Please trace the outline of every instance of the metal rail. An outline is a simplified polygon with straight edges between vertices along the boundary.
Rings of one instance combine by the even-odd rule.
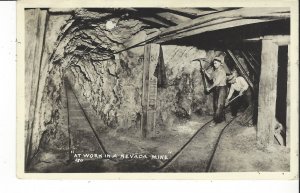
[[[198,129],[195,133],[175,154],[161,166],[160,167],[155,169],[155,171],[159,171],[159,170],[163,169],[173,162],[179,155],[187,146],[197,135],[198,133],[210,123],[214,120],[212,119],[211,119]]]
[[[169,165],[174,161],[177,159],[180,154],[190,143],[199,133],[200,131],[213,121],[213,119],[211,119],[207,122],[197,130],[189,140],[175,153],[170,159],[165,162],[159,167],[154,170],[154,172],[156,172],[163,169]],[[68,81],[69,80],[65,80],[65,85],[67,100],[67,108],[69,108],[67,90],[66,86],[68,86],[74,95],[79,106],[83,113],[85,118],[89,124],[96,138],[103,153],[108,154],[102,142],[98,136],[89,119],[84,109],[78,99],[73,89],[73,88]],[[216,143],[214,147],[213,152],[209,160],[209,162],[206,168],[206,172],[210,172],[212,162],[218,145],[222,135],[224,131],[237,117],[235,117],[235,118],[229,121],[224,127],[221,131],[219,135]],[[237,96],[228,103],[225,107],[226,108],[228,107],[230,103],[237,99],[240,96]],[[68,125],[69,139],[70,137],[69,114],[69,112],[68,111]],[[71,151],[71,141],[69,141],[69,147]],[[108,158],[109,160],[116,161],[115,159]],[[68,161],[71,161],[71,157],[70,160]]]
[[[74,95],[77,102],[78,103],[80,108],[83,113],[84,116],[92,130],[92,131],[94,134],[101,149],[104,154],[108,154],[102,142],[96,132],[96,131],[92,125],[91,122],[88,117],[84,109],[78,99],[71,85],[68,81],[69,80],[65,80],[66,83],[69,87],[71,91]]]
[[[190,143],[198,134],[198,133],[210,123],[214,120],[212,119],[211,119],[198,129],[195,133],[172,157],[161,166],[160,167],[155,169],[154,171],[158,171],[163,169],[165,168],[178,158],[178,157],[180,154]],[[240,116],[238,116],[228,122],[221,131],[219,135],[213,151],[212,156],[211,155],[207,168],[206,166],[206,170],[208,173],[211,167],[211,164],[213,160],[214,155],[221,137],[224,131],[233,121],[234,120]],[[236,100],[236,99],[240,97],[238,96],[229,101],[229,102],[224,108],[224,109],[228,107],[230,104],[231,103]]]
[[[210,158],[205,171],[208,172],[212,171],[211,170],[212,164],[215,154],[216,151],[219,144],[221,138],[223,134],[223,133],[225,130],[237,117],[235,117],[235,118],[229,121],[224,127],[221,131],[214,146],[213,151]]]

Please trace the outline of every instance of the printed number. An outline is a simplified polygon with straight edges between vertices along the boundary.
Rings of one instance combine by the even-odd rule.
[[[75,159],[75,162],[79,162],[77,163],[82,162],[83,162],[83,159]]]

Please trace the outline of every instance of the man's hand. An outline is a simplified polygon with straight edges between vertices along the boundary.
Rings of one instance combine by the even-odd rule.
[[[240,91],[239,94],[239,96],[242,96],[243,95],[243,91]]]

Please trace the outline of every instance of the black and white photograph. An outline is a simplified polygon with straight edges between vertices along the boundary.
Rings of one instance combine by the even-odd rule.
[[[295,151],[291,151],[292,132],[290,115],[292,106],[290,100],[295,95],[291,88],[291,31],[291,7],[220,7],[210,6],[200,7],[81,7],[67,8],[26,6],[23,10],[22,36],[24,40],[23,61],[24,78],[17,81],[25,93],[20,93],[24,103],[22,111],[23,115],[21,133],[21,168],[25,174],[40,173],[154,173],[162,174],[167,173],[213,173],[272,172],[289,173],[292,167],[291,157],[295,156]]]

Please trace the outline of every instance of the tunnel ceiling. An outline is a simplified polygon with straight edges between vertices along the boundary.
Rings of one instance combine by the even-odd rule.
[[[183,44],[196,46],[199,41],[203,42],[207,41],[214,46],[211,41],[216,42],[216,46],[224,45],[227,42],[232,42],[229,44],[234,44],[237,42],[241,42],[245,39],[267,35],[281,34],[285,35],[290,33],[290,12],[289,8],[211,8],[205,8],[97,8],[75,9],[49,9],[50,14],[71,14],[75,20],[74,25],[78,25],[78,28],[86,26],[92,27],[94,23],[101,21],[107,21],[113,18],[119,18],[117,22],[132,19],[141,21],[144,25],[143,28],[154,29],[160,29],[146,41],[149,43],[172,44]]]

